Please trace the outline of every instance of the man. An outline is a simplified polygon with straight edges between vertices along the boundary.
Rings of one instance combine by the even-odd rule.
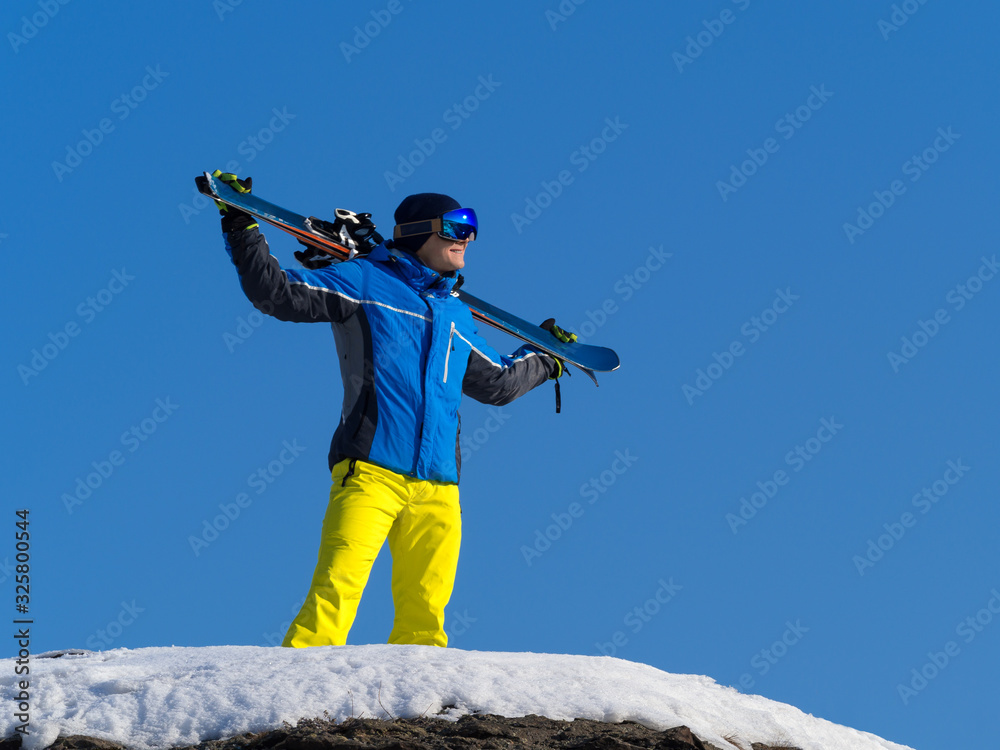
[[[406,197],[396,210],[394,237],[365,256],[325,268],[302,270],[280,268],[252,216],[230,207],[221,212],[227,251],[238,270],[243,291],[259,310],[285,321],[332,323],[344,392],[341,420],[333,437],[329,458],[333,486],[322,529],[318,561],[306,600],[283,640],[283,646],[344,645],[374,561],[386,538],[393,558],[392,587],[396,618],[388,642],[447,646],[443,614],[453,589],[461,536],[458,484],[460,469],[460,402],[463,392],[482,403],[504,405],[564,371],[562,361],[524,345],[510,357],[499,356],[477,333],[469,308],[453,293],[461,283],[466,251],[478,232],[476,213],[444,194],[426,193]],[[231,174],[218,176],[241,192],[251,187]],[[576,339],[555,326],[552,333],[563,340]]]

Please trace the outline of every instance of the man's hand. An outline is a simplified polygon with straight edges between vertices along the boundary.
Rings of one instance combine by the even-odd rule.
[[[257,224],[250,214],[216,200],[216,204],[222,217],[222,231],[227,234],[234,229],[246,229]],[[252,178],[248,176],[245,180],[238,178],[234,173],[225,173],[217,169],[211,175],[220,180],[239,193],[251,193]]]

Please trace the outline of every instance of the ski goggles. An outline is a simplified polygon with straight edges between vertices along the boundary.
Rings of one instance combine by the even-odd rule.
[[[478,229],[478,221],[474,210],[469,208],[460,208],[448,212],[437,218],[395,225],[393,237],[397,239],[410,236],[434,233],[443,238],[458,241],[475,240]]]

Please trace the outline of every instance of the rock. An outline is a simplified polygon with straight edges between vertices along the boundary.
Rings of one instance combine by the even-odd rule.
[[[685,725],[660,732],[633,722],[613,724],[590,720],[558,721],[535,715],[511,718],[487,714],[470,714],[462,717],[456,722],[426,717],[404,720],[350,719],[340,723],[321,719],[302,719],[295,726],[287,725],[280,729],[203,742],[197,745],[173,750],[458,750],[637,750],[719,750],[697,738]],[[69,736],[59,738],[48,750],[128,750],[115,743],[88,737]],[[0,750],[20,750],[20,737],[14,737],[0,742]],[[752,750],[799,750],[754,744]]]
[[[49,747],[49,750],[124,750],[124,746],[114,742],[100,739],[77,735],[73,735],[59,738]]]
[[[657,750],[706,750],[705,746],[691,731],[687,726],[680,726],[668,730],[664,733],[664,738],[656,747]]]

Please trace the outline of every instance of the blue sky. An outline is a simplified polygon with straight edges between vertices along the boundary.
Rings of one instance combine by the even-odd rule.
[[[255,192],[281,205],[323,218],[339,207],[368,212],[388,232],[396,204],[409,192],[445,192],[477,210],[483,231],[468,255],[467,289],[530,320],[550,317],[619,352],[624,365],[595,388],[584,376],[564,382],[562,415],[547,385],[500,411],[466,401],[463,552],[448,625],[455,648],[615,655],[677,673],[695,673],[921,749],[983,743],[1000,685],[1000,591],[997,357],[998,255],[995,4],[761,2],[424,4],[403,0],[348,6],[198,0],[161,5],[16,0],[0,12],[5,91],[0,249],[6,262],[2,497],[9,514],[0,586],[13,613],[14,509],[30,508],[32,649],[271,643],[305,596],[330,486],[325,457],[342,396],[330,329],[257,318],[223,250],[217,214],[194,194],[193,176],[220,166],[253,176]],[[387,553],[377,563],[350,642],[382,643],[392,626]],[[296,243],[271,230],[271,251],[291,267]],[[486,331],[497,349],[514,349],[512,339]]]

